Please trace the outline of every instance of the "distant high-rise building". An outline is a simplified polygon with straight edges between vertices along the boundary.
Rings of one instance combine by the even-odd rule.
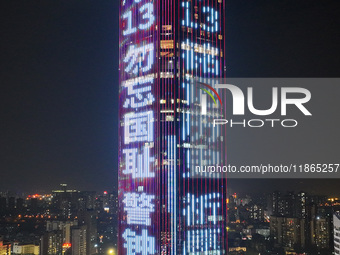
[[[40,247],[39,245],[31,244],[21,244],[17,242],[16,241],[13,245],[12,250],[13,250],[12,255],[27,255],[25,254],[34,255],[38,255],[40,254],[39,249],[40,251]]]
[[[9,197],[8,200],[8,210],[12,215],[15,211],[15,197]]]
[[[256,221],[263,222],[264,220],[264,207],[261,205],[252,203],[249,205],[250,217],[251,219]]]
[[[340,255],[340,214],[339,212],[335,212],[333,216],[333,222],[334,240],[334,254],[336,255]]]
[[[202,90],[195,93],[191,83],[191,78],[224,78],[225,68],[224,50],[225,38],[225,0],[178,1],[120,0],[120,41],[119,70],[120,78],[119,143],[119,241],[118,246],[119,254],[163,254],[226,254],[225,220],[226,208],[225,202],[226,184],[225,179],[213,178],[200,178],[191,172],[191,166],[199,162],[220,164],[225,153],[217,154],[212,148],[219,146],[223,143],[223,133],[217,141],[213,128],[205,129],[207,119],[199,121]],[[200,141],[210,141],[214,145],[206,149],[200,147]],[[209,111],[217,116],[222,110],[211,104]]]
[[[109,209],[111,214],[119,216],[118,215],[119,204],[118,201],[118,196],[116,194],[112,194],[111,192],[109,199]]]
[[[60,217],[64,217],[62,218],[66,219],[69,217],[76,216],[77,212],[79,208],[79,191],[75,190],[68,190],[67,188],[67,184],[61,184],[61,189],[59,190],[53,190],[52,193],[52,211],[58,215]],[[86,204],[86,201],[83,202]]]
[[[39,202],[37,198],[31,198],[29,202],[29,205],[28,210],[31,214],[35,214],[38,213],[39,209]]]
[[[272,216],[270,220],[270,232],[275,238],[276,243],[283,247],[287,251],[293,251],[297,248],[304,248],[305,244],[304,220],[305,219]]]
[[[311,235],[312,239],[312,243],[313,245],[314,243],[318,250],[327,249],[331,248],[330,247],[331,234],[332,232],[331,227],[331,223],[329,218],[325,218],[317,217],[314,222],[313,227],[313,234]]]
[[[306,243],[306,247],[311,247],[314,245],[312,239],[313,239],[314,231],[314,222],[317,216],[317,206],[313,203],[308,203],[306,207],[305,227]]]
[[[302,191],[297,194],[296,204],[295,209],[296,207],[296,211],[295,213],[296,217],[302,218],[306,218],[306,209],[308,201],[306,200],[308,199],[306,193]]]
[[[0,215],[4,215],[6,213],[7,207],[7,201],[5,197],[1,197],[0,195]]]
[[[23,213],[25,209],[24,206],[24,199],[20,198],[17,198],[16,201],[16,209],[17,213],[21,214],[22,213]]]
[[[41,241],[41,254],[45,254],[50,255],[69,253],[72,251],[72,254],[79,255],[92,255],[97,254],[97,222],[96,211],[92,210],[84,210],[78,212],[78,216],[77,219],[71,220],[60,220],[47,221],[46,226],[46,233],[42,236]]]
[[[280,211],[281,211],[279,208],[280,203],[281,199],[281,193],[278,191],[274,191],[276,192],[273,192],[271,201],[272,215],[276,216],[280,215]]]
[[[273,216],[280,216],[298,218],[305,218],[306,216],[306,212],[308,200],[306,193],[302,191],[296,194],[293,192],[288,192],[285,194],[280,193],[282,192],[276,191],[272,193],[271,199],[271,203],[269,207],[269,210]]]
[[[78,221],[76,220],[61,221],[59,220],[55,220],[51,221],[47,221],[46,224],[46,231],[62,230],[63,234],[63,239],[65,242],[69,242],[70,240],[70,228],[78,225]]]
[[[52,255],[57,254],[65,254],[66,250],[72,247],[71,246],[72,232],[72,228],[78,226],[78,220],[69,221],[71,220],[65,221],[61,221],[55,220],[53,221],[46,221],[46,232],[41,238],[41,245],[40,249],[42,254]],[[58,253],[52,253],[56,251]]]
[[[11,244],[9,243],[4,242],[3,238],[4,237],[0,236],[0,255],[11,255]]]
[[[97,232],[97,214],[95,210],[86,210],[88,211],[83,211],[79,212],[78,217],[78,225],[83,228],[80,228],[83,232],[84,226],[86,226],[86,255],[92,255],[97,254],[97,237],[98,239]]]
[[[62,230],[54,230],[52,231],[47,232],[41,237],[40,246],[40,254],[42,254],[51,255],[62,254],[63,248],[62,249],[63,241],[63,234]]]
[[[96,196],[96,192],[94,191],[80,191],[78,197],[78,208],[82,210],[91,210],[95,209]]]
[[[76,227],[72,229],[72,243],[71,241],[72,247],[72,255],[88,255],[87,250],[87,226],[85,225],[77,227]]]

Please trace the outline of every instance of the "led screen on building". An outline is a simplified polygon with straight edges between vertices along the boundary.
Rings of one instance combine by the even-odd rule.
[[[198,178],[192,175],[190,170],[194,161],[199,163],[201,151],[196,142],[203,137],[197,135],[203,130],[211,131],[210,127],[201,130],[197,115],[193,110],[199,103],[200,93],[193,89],[192,79],[196,77],[212,78],[223,77],[224,71],[224,0],[193,0],[189,1],[159,0],[120,0],[119,64],[120,85],[119,135],[119,202],[120,206],[119,219],[119,254],[145,255],[150,254],[223,254],[225,249],[224,221],[225,217],[224,196],[225,180]],[[223,157],[211,150],[209,155],[204,154],[206,158],[217,160]],[[208,111],[218,111],[212,108],[208,103]]]
[[[138,0],[130,1],[126,0],[120,2],[120,62],[119,66],[120,82],[120,93],[119,98],[120,102],[119,159],[119,203],[120,207],[119,220],[119,254],[158,254],[158,230],[156,226],[157,204],[156,192],[157,188],[156,181],[155,152],[156,123],[155,118],[155,53],[156,49],[155,40],[156,15],[154,1]]]

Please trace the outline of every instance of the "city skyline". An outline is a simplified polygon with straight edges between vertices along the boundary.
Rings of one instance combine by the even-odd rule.
[[[52,255],[59,254],[63,251],[74,254],[106,254],[117,248],[117,232],[118,198],[116,193],[107,192],[99,194],[94,192],[73,190],[65,184],[61,184],[60,188],[44,195],[31,195],[23,199],[9,194],[0,194],[0,251],[11,249],[14,254],[22,254],[22,250],[34,249],[34,254],[48,254]],[[229,188],[227,196],[228,210],[227,221],[229,254],[234,254],[241,251],[250,251],[266,252],[271,251],[280,254],[284,251],[304,250],[313,255],[318,251],[329,255],[333,248],[333,232],[331,228],[338,229],[338,222],[332,223],[333,212],[339,210],[340,202],[339,198],[329,198],[319,194],[313,195],[302,191],[274,192],[258,196],[254,194],[243,195],[237,191]],[[82,234],[87,239],[81,239]],[[85,250],[78,250],[81,246]]]
[[[118,40],[115,36],[118,30],[118,3],[114,1],[102,3],[82,2],[68,2],[67,6],[56,3],[16,3],[7,1],[2,3],[3,18],[1,29],[4,35],[1,63],[1,72],[3,91],[3,97],[0,115],[3,121],[1,139],[1,163],[0,184],[3,189],[28,190],[32,186],[47,190],[65,181],[78,189],[97,190],[104,186],[109,187],[117,180],[115,172],[118,168],[116,140],[118,136],[116,131],[118,111],[118,52]],[[269,4],[262,1],[254,3],[250,1],[229,1],[227,11],[226,53],[228,57],[227,66],[227,77],[337,77],[339,66],[339,52],[335,33],[338,22],[335,14],[339,4],[332,1],[323,2],[313,1],[307,4],[290,1]],[[305,19],[300,19],[301,13],[306,11]],[[289,40],[291,36],[297,40]]]
[[[234,178],[227,181],[228,188],[234,190],[238,193],[245,195],[255,194],[258,195],[266,193],[270,193],[276,191],[286,192],[291,191],[304,191],[312,195],[323,195],[331,197],[340,197],[340,191],[338,187],[339,181],[338,179],[322,179],[318,180],[318,184],[319,185],[315,186],[315,179],[244,179],[246,178],[238,179]],[[48,194],[51,190],[55,190],[59,188],[60,184],[59,184],[49,189],[43,189],[39,190],[34,188],[28,189],[0,189],[0,193],[4,193],[8,192],[11,194]],[[88,191],[94,191],[100,194],[104,192],[116,192],[118,188],[114,187],[95,189],[88,189],[80,188],[68,184],[68,187],[73,190]]]

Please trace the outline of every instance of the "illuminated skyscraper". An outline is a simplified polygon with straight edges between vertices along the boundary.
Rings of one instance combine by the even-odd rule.
[[[192,173],[192,165],[204,162],[218,163],[223,156],[207,148],[201,149],[198,141],[214,139],[215,135],[212,130],[202,128],[202,123],[198,121],[200,99],[202,92],[193,91],[191,80],[196,77],[213,78],[223,77],[225,69],[224,60],[224,0],[120,0],[120,37],[119,68],[120,77],[119,168],[119,254],[224,254],[226,247],[225,227],[224,223],[226,211],[224,200],[226,187],[224,179],[210,178],[199,178]],[[218,109],[208,109],[216,112]]]
[[[339,212],[335,212],[333,216],[333,222],[334,240],[334,254],[336,255],[340,255],[340,216]]]

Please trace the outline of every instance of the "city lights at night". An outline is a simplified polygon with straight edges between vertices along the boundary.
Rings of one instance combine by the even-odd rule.
[[[268,1],[260,0],[75,0],[65,1],[1,0],[0,5],[1,15],[0,80],[2,96],[0,111],[1,124],[0,142],[0,255],[287,255],[340,255],[340,199],[339,116],[340,2],[335,0]]]

